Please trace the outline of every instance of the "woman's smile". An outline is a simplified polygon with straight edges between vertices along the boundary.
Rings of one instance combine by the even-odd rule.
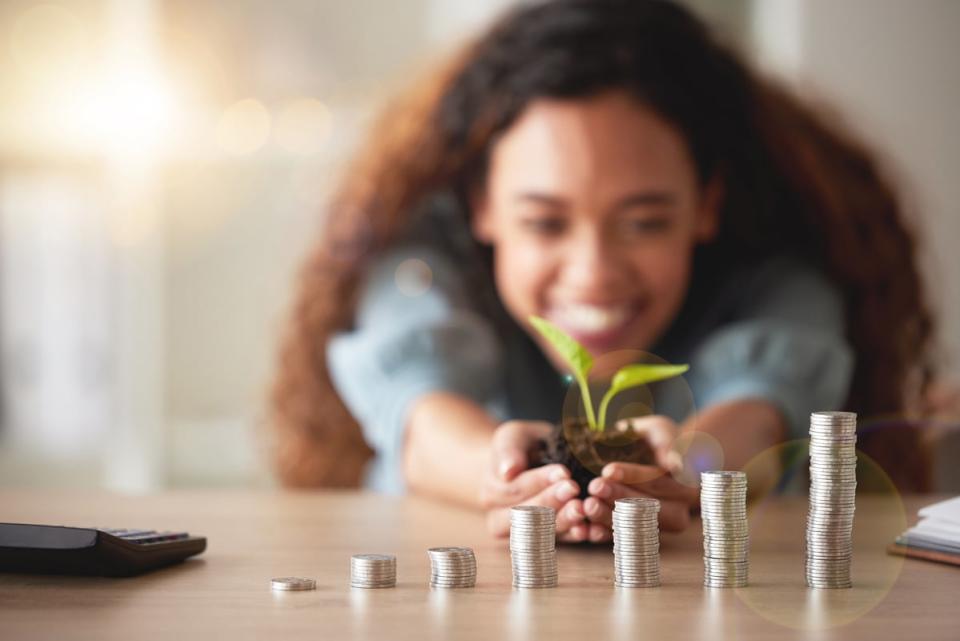
[[[636,346],[628,344],[632,328],[639,320],[646,305],[639,299],[630,301],[610,303],[568,302],[554,304],[545,311],[544,317],[559,326],[595,355],[618,349],[623,349]]]

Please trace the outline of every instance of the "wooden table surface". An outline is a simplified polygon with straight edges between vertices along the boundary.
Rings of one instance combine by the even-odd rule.
[[[512,589],[508,545],[487,535],[481,515],[417,498],[398,499],[353,492],[181,492],[142,497],[56,492],[1,491],[0,518],[5,521],[188,530],[208,537],[208,550],[196,560],[134,578],[121,579],[0,574],[0,639],[189,639],[196,638],[423,639],[444,638],[509,639],[759,639],[782,638],[853,639],[960,639],[960,568],[888,556],[883,548],[921,506],[942,497],[865,497],[857,503],[853,590],[810,590],[804,586],[802,546],[806,501],[780,498],[759,501],[750,511],[751,547],[750,587],[739,589],[702,588],[702,556],[699,521],[683,534],[662,536],[662,587],[623,590],[612,586],[612,553],[609,546],[560,546],[560,587],[542,590]],[[475,548],[479,566],[477,587],[457,590],[430,589],[427,547],[461,544]],[[362,552],[395,553],[399,562],[397,588],[365,591],[348,587],[350,554]],[[270,578],[291,575],[316,578],[317,591],[275,594],[269,587]]]

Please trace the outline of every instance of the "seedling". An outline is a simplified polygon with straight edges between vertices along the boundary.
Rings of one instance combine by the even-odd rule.
[[[605,430],[606,415],[609,404],[613,397],[624,390],[679,376],[690,369],[688,365],[631,364],[619,369],[612,378],[610,387],[601,399],[597,415],[595,415],[588,382],[588,376],[593,364],[593,358],[583,346],[557,326],[542,318],[532,315],[529,319],[535,329],[540,332],[568,364],[580,389],[590,431],[601,432]]]

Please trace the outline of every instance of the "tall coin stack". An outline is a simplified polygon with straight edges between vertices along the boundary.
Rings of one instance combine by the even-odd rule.
[[[514,587],[531,588],[539,588],[556,587],[558,583],[558,569],[555,543],[556,511],[549,507],[522,505],[511,508],[510,546]]]
[[[852,531],[855,507],[856,479],[856,414],[848,412],[817,412],[811,414],[810,433],[810,486],[806,538],[806,572],[807,586],[815,588],[851,588]]]
[[[749,537],[746,515],[746,501],[747,479],[745,473],[738,471],[710,471],[701,473],[701,513],[703,528],[704,566],[704,585],[708,587],[746,587],[748,578]]]
[[[431,587],[455,588],[464,587],[472,587],[476,584],[477,566],[476,559],[473,549],[464,547],[440,547],[428,549],[428,555],[431,561]]]
[[[659,533],[658,520],[660,501],[653,498],[626,498],[616,500],[612,515],[615,585],[619,587],[655,587],[660,585]]]
[[[351,586],[361,588],[387,588],[396,586],[396,557],[392,555],[376,554],[359,554],[351,556]]]

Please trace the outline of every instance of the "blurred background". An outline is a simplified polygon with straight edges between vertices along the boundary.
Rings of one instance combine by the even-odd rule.
[[[314,236],[326,194],[374,114],[405,80],[513,3],[509,0],[270,0],[0,0],[0,485],[97,487],[136,492],[168,487],[269,485],[263,419],[275,348],[297,266]],[[924,265],[940,324],[944,381],[960,379],[960,174],[960,89],[955,68],[960,56],[960,3],[953,0],[689,0],[689,4],[760,65],[808,95],[831,103],[886,156],[924,230]],[[940,489],[958,489],[959,438],[945,434],[936,473]]]

